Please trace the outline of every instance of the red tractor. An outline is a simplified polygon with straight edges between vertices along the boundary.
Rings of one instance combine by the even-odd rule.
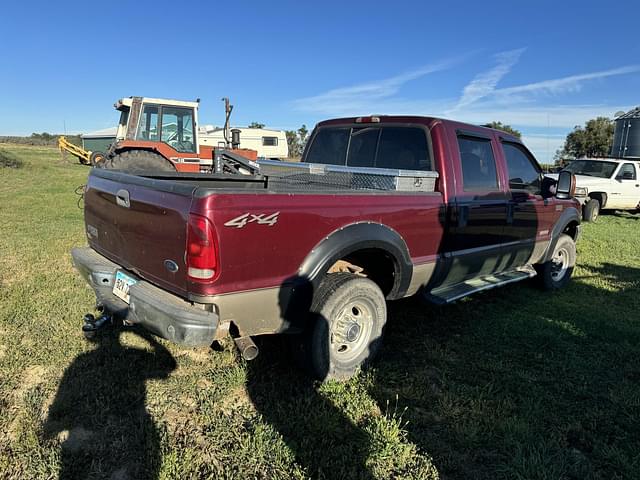
[[[229,118],[233,107],[225,97],[226,114],[224,146],[200,145],[198,141],[198,113],[199,101],[185,101],[140,97],[129,97],[118,100],[114,106],[121,114],[115,141],[110,148],[105,158],[98,166],[104,168],[138,172],[142,171],[208,173],[251,173],[257,169],[257,151],[238,148],[240,142],[238,131],[229,131]]]

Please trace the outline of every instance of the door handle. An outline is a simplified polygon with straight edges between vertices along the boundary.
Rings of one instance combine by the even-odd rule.
[[[507,203],[507,224],[511,225],[512,223],[513,225],[514,217],[514,212],[515,204],[511,203]]]
[[[130,195],[128,191],[123,189],[120,189],[116,194],[116,201],[117,205],[118,205],[125,208],[130,208]]]
[[[463,228],[467,226],[469,210],[469,206],[465,205],[461,205],[463,206],[458,206],[457,212],[458,218],[458,226],[459,228]]]

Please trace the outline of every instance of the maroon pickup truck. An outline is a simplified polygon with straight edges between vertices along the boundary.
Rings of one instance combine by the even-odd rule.
[[[419,294],[431,302],[446,304],[469,294],[538,275],[541,285],[551,290],[563,286],[572,275],[580,226],[580,204],[573,198],[574,178],[566,171],[556,182],[544,178],[536,160],[519,139],[500,131],[437,118],[394,116],[334,119],[316,125],[300,163],[261,161],[259,172],[248,175],[153,173],[132,173],[92,168],[85,191],[85,224],[89,246],[72,249],[73,264],[95,291],[99,308],[130,323],[136,323],[162,337],[186,345],[207,345],[230,333],[247,359],[258,354],[250,336],[288,332],[300,347],[296,356],[319,378],[347,378],[377,353],[386,319],[386,301]]]

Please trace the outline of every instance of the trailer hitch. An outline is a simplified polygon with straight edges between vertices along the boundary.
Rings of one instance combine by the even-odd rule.
[[[85,338],[89,340],[94,338],[99,330],[103,329],[107,326],[113,325],[113,317],[110,313],[104,312],[96,319],[94,315],[90,313],[85,314],[83,318],[83,322],[82,331]]]

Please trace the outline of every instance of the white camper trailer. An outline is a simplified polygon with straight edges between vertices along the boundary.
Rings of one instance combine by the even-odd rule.
[[[286,139],[286,133],[282,130],[277,130],[262,128],[233,127],[229,130],[240,130],[240,143],[239,148],[256,150],[258,157],[273,159],[284,159],[288,157],[288,147]],[[226,143],[224,136],[224,128],[207,125],[199,127],[199,141],[200,145],[207,145],[224,147]]]

